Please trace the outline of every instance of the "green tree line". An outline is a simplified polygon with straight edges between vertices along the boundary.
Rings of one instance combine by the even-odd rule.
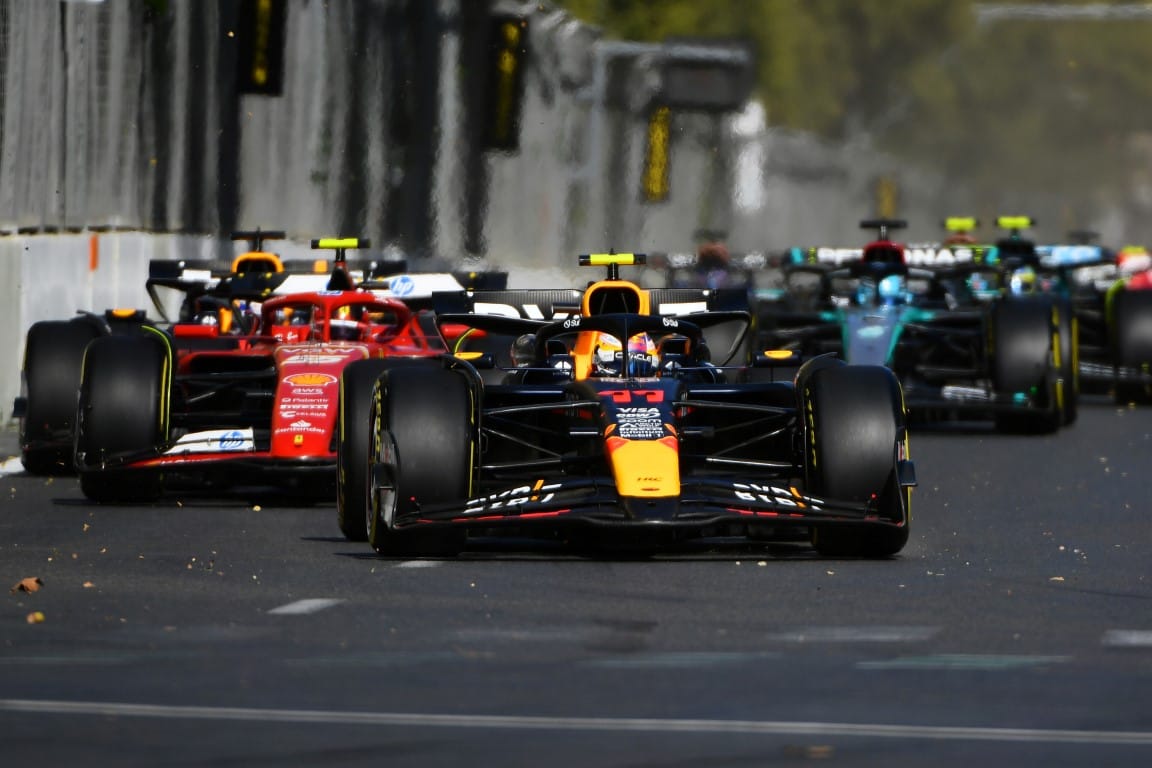
[[[1058,191],[1114,174],[1130,173],[1152,114],[1152,15],[1129,14],[1135,3],[1033,2],[996,3],[1027,11],[1039,9],[1043,17],[992,18],[985,12],[991,5],[963,0],[562,0],[556,4],[580,19],[600,27],[607,38],[649,41],[687,37],[748,39],[757,53],[756,97],[763,103],[771,126],[809,132],[832,141],[866,137],[878,148],[980,184]],[[1091,19],[1076,14],[1094,8]]]

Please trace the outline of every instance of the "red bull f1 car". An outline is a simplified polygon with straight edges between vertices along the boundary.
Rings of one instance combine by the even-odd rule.
[[[806,363],[792,381],[752,380],[745,339],[750,320],[748,311],[708,310],[708,291],[672,294],[619,279],[620,266],[644,263],[642,254],[582,255],[581,264],[606,267],[608,276],[577,293],[577,307],[558,311],[572,297],[569,291],[503,291],[498,302],[474,294],[471,312],[439,315],[438,322],[514,339],[510,367],[495,363],[491,352],[465,350],[352,379],[356,364],[345,372],[346,409],[341,414],[339,520],[344,535],[389,555],[453,555],[478,537],[537,537],[579,546],[620,546],[641,552],[718,541],[804,540],[826,555],[892,556],[903,548],[909,535],[911,490],[915,483],[900,385],[888,367],[847,364],[828,355]],[[545,306],[557,315],[533,319],[503,310],[516,303],[538,315]],[[694,309],[676,315],[672,304]],[[481,313],[496,305],[500,314]]]

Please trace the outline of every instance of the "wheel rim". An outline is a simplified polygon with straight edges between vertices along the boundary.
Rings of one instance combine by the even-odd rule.
[[[367,480],[369,501],[367,525],[373,539],[377,540],[382,532],[378,529],[381,525],[386,530],[394,519],[396,506],[395,457],[395,445],[389,433],[383,437],[378,429],[373,443]]]

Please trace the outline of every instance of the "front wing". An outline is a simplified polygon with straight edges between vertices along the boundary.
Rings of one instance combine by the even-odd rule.
[[[758,527],[857,524],[901,526],[905,521],[881,517],[872,503],[845,502],[808,496],[794,487],[714,478],[684,478],[679,497],[635,498],[620,496],[611,477],[567,478],[512,486],[486,495],[453,503],[429,505],[398,516],[393,526],[398,529],[461,527],[474,529],[589,526],[606,528],[679,529],[708,533],[709,529],[744,526]]]

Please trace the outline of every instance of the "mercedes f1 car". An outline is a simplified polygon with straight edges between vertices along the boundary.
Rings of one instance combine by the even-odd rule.
[[[809,254],[836,256],[834,263],[820,257],[787,267],[785,299],[761,307],[761,343],[764,347],[791,349],[804,358],[832,352],[850,363],[888,365],[901,381],[909,411],[921,419],[937,420],[963,414],[971,418],[992,418],[1002,430],[1048,432],[1076,420],[1076,337],[1073,313],[1067,303],[1042,296],[1005,295],[983,302],[972,292],[972,275],[989,269],[979,248],[964,247],[965,255],[932,268],[908,265],[905,245],[889,239],[888,231],[905,226],[903,221],[884,219],[861,221],[862,228],[877,229],[880,237],[855,253],[839,249],[810,249]]]
[[[353,379],[354,364],[345,371],[345,400],[364,412],[342,411],[340,449],[350,471],[340,473],[339,518],[346,538],[368,541],[377,552],[392,555],[453,555],[466,547],[473,536],[541,537],[576,545],[620,547],[642,552],[695,542],[804,539],[825,555],[892,556],[908,542],[914,476],[899,382],[886,366],[847,364],[828,355],[806,362],[794,381],[750,381],[742,340],[751,321],[747,311],[709,311],[707,291],[679,294],[679,303],[699,309],[674,316],[651,292],[618,277],[620,266],[643,263],[642,254],[582,255],[580,264],[607,267],[607,278],[588,285],[569,315],[539,318],[472,312],[439,315],[437,322],[514,338],[513,366],[501,368],[499,380],[481,374],[494,365],[490,353],[462,351]],[[522,291],[521,305],[560,305],[568,292]],[[742,330],[734,338],[726,328],[734,323]],[[724,350],[713,363],[709,349]],[[507,290],[504,305],[516,302]]]
[[[223,491],[254,494],[275,486],[274,492],[322,502],[334,498],[338,455],[336,429],[342,371],[355,361],[364,361],[380,369],[416,358],[442,355],[446,349],[440,336],[426,334],[418,316],[402,301],[351,288],[342,268],[344,249],[366,246],[366,241],[347,238],[314,240],[313,248],[335,249],[337,258],[326,289],[272,296],[260,302],[258,314],[242,322],[225,322],[219,316],[162,327],[144,323],[132,334],[103,336],[88,343],[80,377],[74,459],[83,493],[92,500],[113,502],[155,499],[164,489]]]
[[[1117,403],[1152,402],[1152,302],[1151,257],[1142,246],[1117,253],[1093,242],[1099,235],[1087,230],[1069,232],[1067,243],[1037,244],[1021,234],[1036,223],[1028,216],[1001,216],[996,224],[1008,233],[992,243],[980,244],[965,231],[962,244],[955,242],[960,228],[974,219],[947,219],[946,224],[954,234],[937,250],[921,247],[920,252],[934,257],[923,262],[943,278],[963,280],[971,297],[982,303],[1005,299],[1052,303],[1066,320],[1061,332],[1065,348],[1062,356],[1067,366],[1073,390],[1111,394]],[[1069,404],[1075,416],[1075,401]]]
[[[1091,242],[1094,232],[1070,232],[1070,243],[1036,245],[1034,258],[1013,273],[1014,282],[1003,281],[1007,290],[1024,288],[1033,292],[1048,294],[1072,308],[1079,335],[1078,383],[1085,391],[1111,395],[1117,404],[1152,403],[1152,281],[1146,279],[1152,269],[1152,256],[1143,248],[1123,249],[1118,253]]]

